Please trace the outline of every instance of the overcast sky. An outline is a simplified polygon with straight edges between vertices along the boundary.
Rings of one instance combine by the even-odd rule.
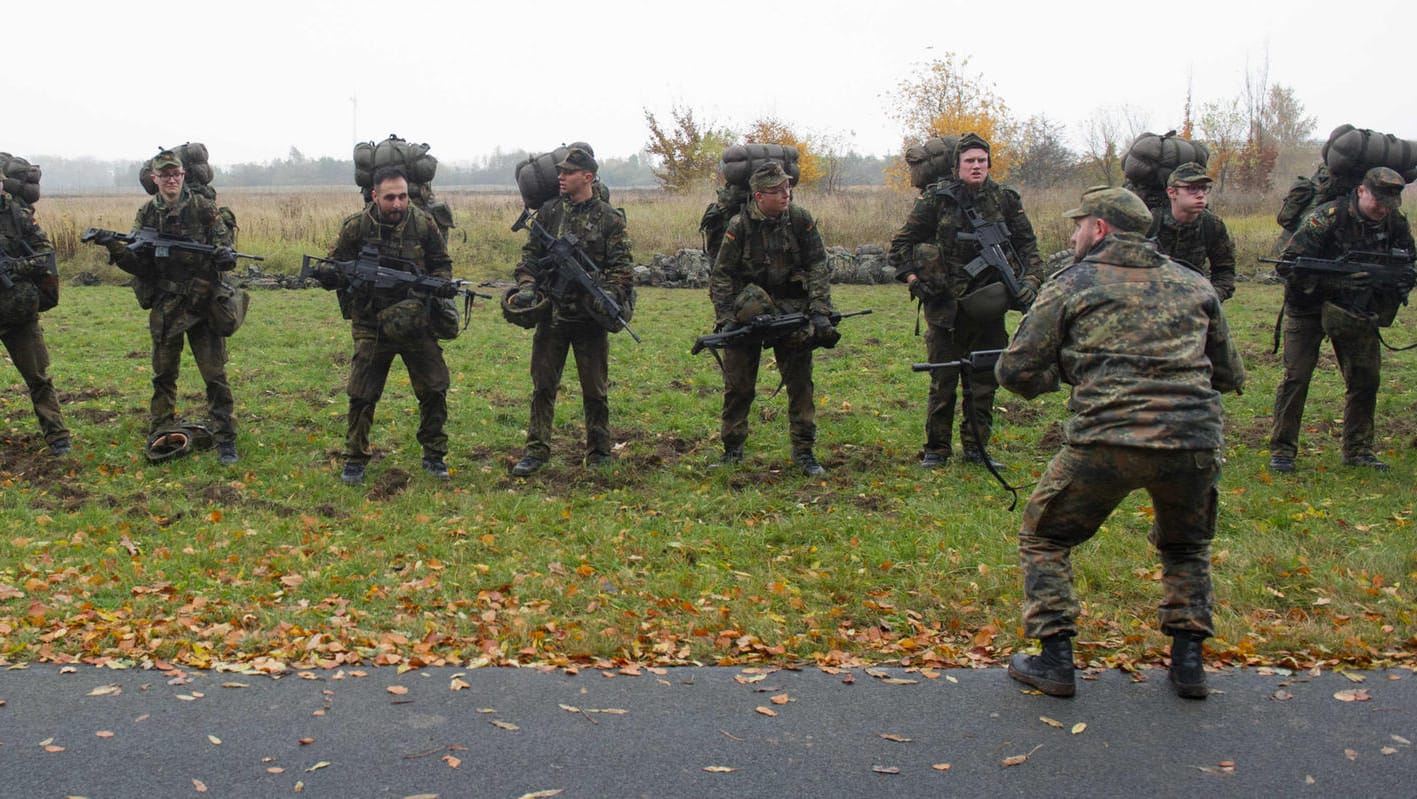
[[[914,66],[950,52],[969,57],[969,70],[983,75],[1019,118],[1041,113],[1064,124],[1077,145],[1082,123],[1100,107],[1125,104],[1141,110],[1155,133],[1179,124],[1189,80],[1196,104],[1239,96],[1246,70],[1268,61],[1270,81],[1291,86],[1323,134],[1345,122],[1417,140],[1417,107],[1410,86],[1414,63],[1405,41],[1417,27],[1417,3],[1298,0],[1220,3],[1136,2],[931,2],[927,0],[818,0],[806,3],[543,0],[485,3],[250,0],[243,2],[164,4],[156,14],[148,3],[51,0],[9,8],[4,29],[6,68],[0,71],[0,150],[26,155],[139,159],[187,140],[205,142],[217,164],[284,158],[293,146],[308,156],[349,157],[352,142],[398,135],[430,144],[443,161],[471,160],[499,148],[545,151],[565,141],[588,140],[601,156],[627,156],[646,144],[645,107],[666,122],[675,103],[691,107],[701,120],[737,128],[772,114],[802,133],[834,136],[859,153],[898,152],[903,131],[888,115],[892,93]]]

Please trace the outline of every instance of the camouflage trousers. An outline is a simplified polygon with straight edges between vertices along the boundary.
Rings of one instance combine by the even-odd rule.
[[[349,404],[345,451],[347,461],[363,463],[370,459],[372,452],[369,441],[375,410],[383,392],[394,357],[400,356],[407,370],[411,385],[419,406],[419,424],[416,436],[425,457],[444,457],[449,449],[444,430],[448,416],[447,395],[450,384],[450,374],[438,341],[429,334],[412,343],[397,343],[360,327],[354,327],[355,346],[347,388]]]
[[[63,422],[59,403],[51,378],[47,375],[50,359],[38,319],[4,330],[0,335],[5,347],[28,389],[33,407],[46,443],[52,443],[69,437],[69,432]]]
[[[526,455],[543,460],[549,460],[556,399],[568,353],[574,352],[581,391],[586,437],[586,455],[610,456],[608,381],[609,333],[594,322],[566,322],[549,320],[538,323],[533,336],[531,363],[532,393],[530,419],[527,430]]]
[[[1293,316],[1286,311],[1283,323],[1283,353],[1284,375],[1277,388],[1269,447],[1271,455],[1297,455],[1299,434],[1310,382],[1317,363],[1322,342],[1326,335],[1319,315]],[[1342,456],[1349,457],[1373,454],[1376,401],[1380,381],[1381,349],[1377,335],[1364,336],[1332,339],[1332,345],[1345,385],[1342,442]]]
[[[1208,637],[1213,635],[1211,612],[1213,602],[1209,554],[1216,523],[1220,453],[1213,450],[1164,450],[1104,445],[1066,446],[1052,459],[1025,507],[1019,547],[1025,594],[1023,621],[1027,637],[1074,636],[1079,606],[1073,594],[1070,551],[1092,537],[1114,509],[1132,490],[1145,489],[1151,498],[1155,516],[1148,539],[1159,552],[1162,568],[1163,599],[1158,612],[1161,630],[1168,635],[1190,633]]]
[[[176,422],[177,388],[185,337],[206,387],[207,421],[217,444],[235,441],[237,430],[233,415],[234,400],[225,369],[227,361],[226,339],[213,333],[206,322],[199,322],[175,333],[150,320],[153,342],[152,358],[154,391],[150,404],[150,433],[170,427]]]
[[[748,436],[748,416],[755,395],[762,350],[759,346],[725,347],[721,352],[725,388],[721,419],[721,439],[725,449],[741,449]],[[788,396],[789,434],[793,453],[812,451],[816,437],[812,349],[776,345],[773,349],[779,371]]]
[[[927,324],[925,339],[928,361],[935,363],[964,359],[972,351],[1004,348],[1009,344],[1003,316],[982,324],[959,313],[953,330],[931,323],[931,309],[928,303],[925,308]],[[960,382],[959,368],[932,370],[927,406],[925,454],[952,455],[952,431],[957,399],[956,389]],[[978,370],[971,373],[973,399],[970,406],[979,432],[977,439],[966,415],[960,421],[960,439],[962,448],[978,450],[980,442],[987,446],[992,428],[992,407],[998,385],[992,370]]]

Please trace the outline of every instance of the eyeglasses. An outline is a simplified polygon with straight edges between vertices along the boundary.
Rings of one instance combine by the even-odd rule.
[[[763,190],[758,193],[771,196],[788,196],[790,193],[790,189],[786,187],[776,188]]]
[[[1212,187],[1209,185],[1191,185],[1181,184],[1176,187],[1185,193],[1196,195],[1204,195],[1210,193]]]
[[[154,176],[156,180],[168,181],[173,180],[179,180],[185,176],[185,171],[178,171],[174,172],[168,172],[160,173]]]

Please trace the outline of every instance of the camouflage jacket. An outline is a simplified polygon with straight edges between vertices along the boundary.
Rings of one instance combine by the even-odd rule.
[[[1066,383],[1072,386],[1069,408],[1073,415],[1064,426],[1064,440],[1073,445],[1102,444],[1176,450],[1216,449],[1222,446],[1222,393],[1242,388],[1245,376],[1240,356],[1229,333],[1218,296],[1205,278],[1157,253],[1153,245],[1135,236],[1108,236],[1081,261],[1058,272],[1042,289],[995,368],[999,384],[1029,399]]]
[[[1282,253],[1281,259],[1304,257],[1336,259],[1351,251],[1386,252],[1394,248],[1414,252],[1414,240],[1408,220],[1400,211],[1393,211],[1381,222],[1368,221],[1358,210],[1356,192],[1352,192],[1348,197],[1319,205],[1305,217]],[[1340,300],[1344,289],[1342,279],[1326,279],[1313,276],[1290,276],[1286,279],[1285,313],[1292,316],[1311,316],[1319,314],[1326,300]]]
[[[709,290],[717,321],[721,323],[733,318],[734,297],[749,284],[759,285],[784,312],[804,311],[810,314],[830,314],[832,310],[829,275],[824,245],[810,213],[793,203],[774,220],[764,216],[751,199],[728,223],[709,281]]]
[[[1205,209],[1195,221],[1183,224],[1176,220],[1169,205],[1153,210],[1153,223],[1147,237],[1154,239],[1159,252],[1207,276],[1223,302],[1233,296],[1235,289],[1235,248],[1222,218]]]
[[[34,220],[32,208],[18,199],[6,193],[0,192],[0,251],[10,257],[47,253],[53,249],[45,233]]]
[[[176,203],[169,205],[157,194],[138,210],[133,224],[134,230],[144,227],[153,228],[166,236],[187,238],[197,243],[219,247],[232,247],[231,234],[213,202],[185,188]],[[157,258],[151,253],[137,254],[125,250],[118,258],[124,269],[134,274],[145,274],[161,284],[165,293],[180,293],[193,278],[213,280],[218,271],[212,256],[174,250],[169,257]]]
[[[988,178],[979,190],[972,192],[956,178],[945,178],[927,187],[916,201],[903,226],[892,239],[888,258],[897,271],[896,278],[904,282],[912,274],[922,281],[927,294],[938,294],[948,287],[959,297],[972,288],[962,268],[981,253],[977,242],[959,239],[959,234],[974,232],[961,206],[959,198],[971,196],[981,215],[988,222],[1002,221],[1009,230],[1009,240],[1022,263],[1015,265],[1017,277],[1029,281],[1036,288],[1043,283],[1044,267],[1038,251],[1035,234],[1017,192]],[[932,244],[939,248],[938,262],[917,263],[915,245]]]
[[[562,195],[545,202],[537,212],[537,220],[547,232],[556,237],[574,235],[581,249],[598,267],[601,287],[623,305],[629,303],[633,287],[632,256],[624,218],[613,206],[595,195],[577,204]],[[554,268],[542,262],[547,250],[533,233],[529,232],[527,241],[522,248],[522,259],[513,272],[515,279],[520,286],[534,285],[544,269]],[[571,295],[564,302],[553,304],[553,318],[559,321],[576,322],[592,322],[592,317],[580,306],[584,298],[579,295]]]
[[[447,279],[452,278],[452,266],[442,234],[432,216],[410,203],[400,221],[394,224],[384,223],[375,203],[369,202],[363,210],[344,219],[336,242],[330,250],[329,257],[339,261],[356,260],[366,243],[376,245],[381,256],[415,262],[424,273]],[[377,328],[379,311],[405,298],[407,292],[400,290],[377,290],[371,288],[358,291],[340,289],[341,310],[358,326]],[[392,261],[385,265],[402,268]]]

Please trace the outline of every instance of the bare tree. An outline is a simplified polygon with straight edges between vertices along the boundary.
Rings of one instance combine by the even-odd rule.
[[[1281,147],[1290,147],[1301,144],[1312,136],[1317,126],[1316,117],[1304,115],[1304,106],[1297,98],[1293,89],[1281,84],[1274,84],[1270,90],[1267,105],[1264,114],[1269,132]]]

